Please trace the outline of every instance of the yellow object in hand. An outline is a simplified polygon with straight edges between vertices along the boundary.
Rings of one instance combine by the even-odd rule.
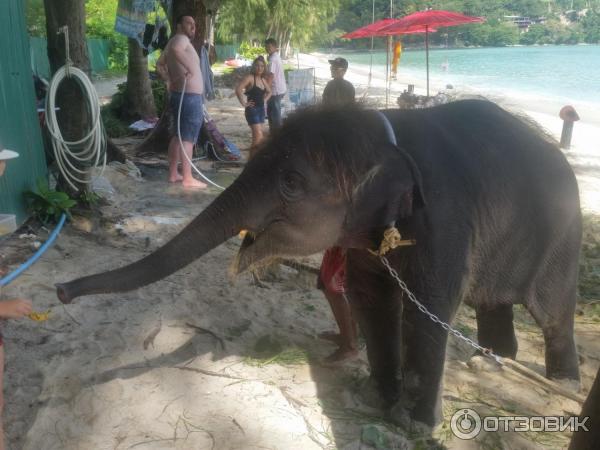
[[[33,312],[27,315],[29,316],[27,317],[34,321],[38,322],[47,321],[50,315],[50,310],[49,310],[45,312]]]

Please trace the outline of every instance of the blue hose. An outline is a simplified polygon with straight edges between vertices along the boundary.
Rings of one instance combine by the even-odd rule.
[[[17,269],[5,277],[0,280],[0,286],[4,286],[8,284],[16,278],[23,272],[29,268],[32,264],[36,262],[39,258],[52,244],[60,232],[64,224],[67,216],[63,213],[60,218],[59,222],[47,240],[37,251],[29,260],[24,263]]]

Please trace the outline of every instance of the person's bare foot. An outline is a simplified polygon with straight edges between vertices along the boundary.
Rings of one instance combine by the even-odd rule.
[[[188,188],[203,189],[208,187],[208,185],[207,184],[195,179],[196,178],[192,178],[190,179],[181,181],[184,188]]]
[[[183,177],[179,174],[178,173],[175,177],[171,176],[170,176],[168,181],[171,183],[174,183],[179,182],[183,180]]]
[[[342,340],[341,334],[331,331],[321,333],[317,336],[321,339],[326,340],[334,343],[338,345],[339,347],[343,342],[343,338]]]
[[[326,357],[323,361],[325,365],[332,366],[336,366],[354,360],[358,357],[359,353],[357,349],[345,348],[340,347],[330,355]]]

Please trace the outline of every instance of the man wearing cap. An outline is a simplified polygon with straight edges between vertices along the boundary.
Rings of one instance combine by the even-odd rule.
[[[356,358],[358,354],[358,348],[357,325],[352,316],[351,309],[345,294],[345,276],[346,258],[345,251],[340,247],[335,246],[330,248],[325,253],[321,265],[317,283],[317,287],[322,290],[329,303],[338,326],[340,333],[330,332],[321,333],[320,337],[332,341],[338,345],[338,349],[326,358],[325,362],[336,364]],[[340,106],[354,104],[355,100],[355,90],[352,84],[343,78],[348,67],[348,63],[346,59],[339,57],[330,61],[332,78],[325,87],[322,98],[323,105]]]
[[[329,81],[324,90],[322,98],[323,105],[342,105],[353,104],[355,101],[355,89],[351,83],[344,79],[344,76],[348,67],[348,61],[343,58],[339,57],[332,60],[329,60],[331,73],[333,79]]]

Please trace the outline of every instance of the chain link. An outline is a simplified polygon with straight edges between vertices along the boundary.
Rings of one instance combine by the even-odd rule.
[[[436,315],[430,312],[415,296],[408,288],[404,281],[399,276],[396,270],[392,268],[388,260],[385,256],[380,256],[380,259],[383,264],[388,270],[390,274],[397,282],[402,291],[406,294],[411,302],[415,304],[422,313],[429,317],[430,320],[439,325],[446,331],[465,342],[475,349],[481,351],[484,355],[494,359],[499,365],[504,365],[500,356],[496,354],[490,349],[483,347],[457,330],[447,323],[443,321]]]

